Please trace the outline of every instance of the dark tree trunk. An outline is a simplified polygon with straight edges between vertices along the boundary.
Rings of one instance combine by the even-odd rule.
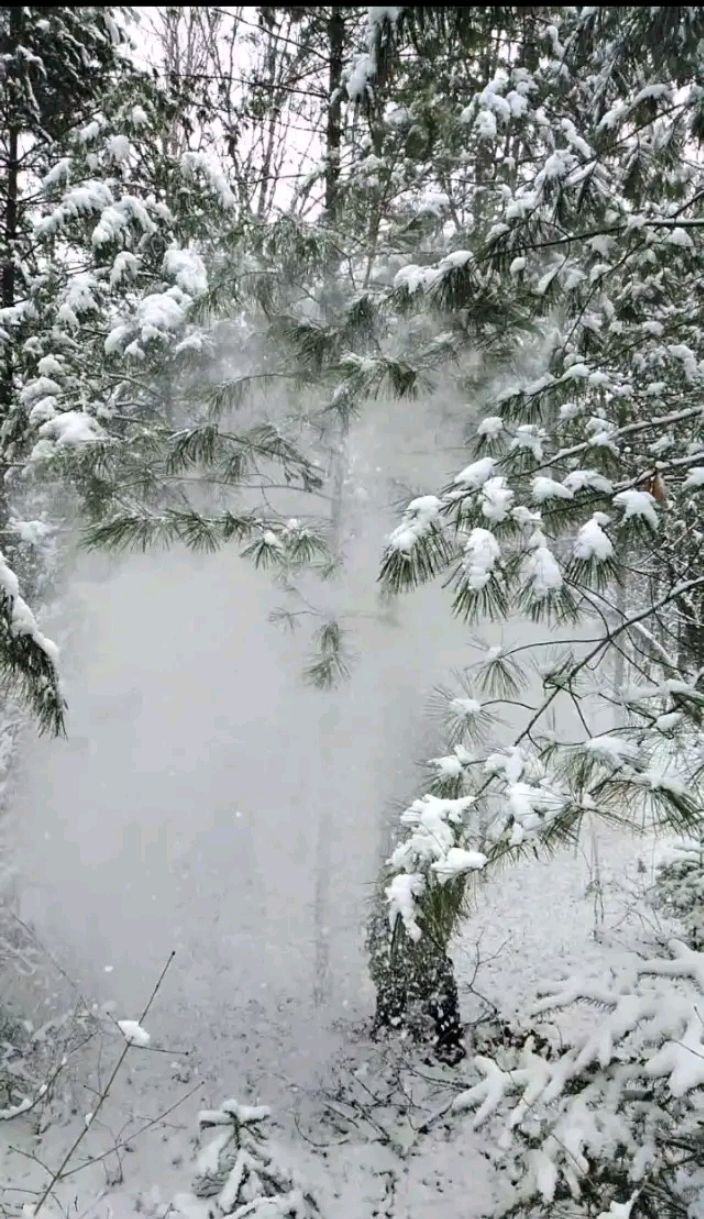
[[[8,65],[5,85],[7,136],[7,157],[4,169],[4,189],[5,201],[3,222],[2,275],[1,297],[3,310],[12,308],[15,303],[16,279],[15,257],[18,221],[19,161],[19,104],[16,59],[17,49],[21,41],[22,19],[22,8],[10,9],[7,44],[3,49]],[[2,372],[0,378],[0,418],[3,423],[11,407],[13,390],[13,368],[12,343],[5,345]]]
[[[342,77],[345,30],[343,12],[337,8],[332,8],[328,22],[328,46],[329,60],[328,93],[329,98],[326,129],[326,150],[327,162],[325,188],[325,208],[326,218],[329,223],[334,223],[337,214],[340,165],[339,162],[342,132],[342,104],[341,83]]]
[[[7,148],[4,170],[4,214],[2,220],[2,253],[0,297],[3,309],[10,309],[16,304],[16,250],[19,216],[19,154],[21,114],[20,95],[21,82],[18,75],[17,52],[22,40],[23,10],[17,6],[9,11],[8,32],[3,49],[7,73],[4,86],[6,112]],[[12,409],[14,393],[14,343],[8,342],[3,345],[2,363],[0,369],[0,428],[5,424]],[[13,562],[8,545],[7,525],[9,513],[5,476],[6,464],[0,459],[0,547]]]
[[[447,952],[447,945],[439,945],[426,934],[417,942],[412,942],[398,924],[393,933],[389,929],[385,905],[381,900],[372,917],[369,936],[370,972],[377,994],[374,1028],[376,1032],[383,1028],[409,1033],[418,1040],[431,1040],[438,1057],[450,1062],[457,1062],[465,1053],[457,987],[452,963]]]

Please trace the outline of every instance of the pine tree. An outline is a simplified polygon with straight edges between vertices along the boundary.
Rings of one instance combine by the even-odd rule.
[[[314,1219],[319,1213],[314,1200],[296,1176],[279,1164],[267,1145],[263,1126],[271,1114],[267,1107],[242,1105],[234,1100],[226,1100],[218,1109],[202,1111],[199,1115],[200,1130],[214,1135],[202,1148],[198,1158],[198,1171],[192,1186],[196,1197],[210,1200],[209,1213],[213,1219],[221,1217],[263,1219],[290,1216],[300,1219]]]
[[[36,102],[32,72],[44,82],[45,73],[18,42],[16,74],[8,77],[16,98],[18,136],[29,148],[20,183],[13,176],[13,124],[7,160],[7,212],[13,258],[3,264],[8,305],[1,316],[8,359],[2,437],[6,492],[20,501],[29,487],[52,498],[55,522],[80,510],[89,517],[89,543],[117,547],[175,541],[206,549],[235,540],[256,564],[292,568],[321,552],[322,543],[310,527],[266,507],[262,498],[276,470],[289,485],[310,489],[318,479],[312,464],[274,423],[228,428],[229,416],[252,381],[251,375],[212,384],[212,369],[224,360],[218,310],[208,284],[241,238],[234,196],[215,155],[187,147],[174,155],[173,132],[182,96],[132,67],[129,45],[109,10],[85,24],[85,42],[78,41],[73,16],[66,19],[73,55],[82,66],[96,63],[110,77],[110,89],[80,87],[70,123],[52,118],[51,139],[42,126],[41,104],[51,111],[55,93],[67,100],[48,75],[49,100]],[[3,671],[24,689],[42,723],[61,729],[63,709],[53,653],[45,643],[8,573],[4,581],[6,619]],[[33,10],[23,10],[22,20],[40,42],[56,31]],[[260,500],[233,507],[232,492],[249,472]],[[203,482],[221,489],[221,506],[214,514],[203,509]],[[229,284],[228,313],[238,308],[236,288]],[[14,187],[23,189],[21,214],[13,204]],[[18,39],[14,17],[8,18],[10,33]]]
[[[698,1114],[702,1075],[700,1007],[703,957],[680,941],[672,939],[667,951],[646,959],[635,956],[602,977],[574,974],[535,1002],[527,1020],[502,1044],[490,1039],[473,1060],[478,1080],[453,1099],[451,1112],[471,1114],[474,1130],[488,1126],[509,1186],[494,1216],[578,1216],[601,1219],[622,1215],[637,1219],[688,1215],[699,1194],[704,1151]],[[597,1017],[582,1026],[561,1018],[582,1004]]]
[[[387,159],[374,169],[383,182],[385,218],[375,274],[384,286],[378,309],[389,320],[385,340],[403,338],[404,382],[399,379],[399,392],[423,392],[450,372],[461,395],[473,394],[478,357],[486,368],[494,365],[517,328],[525,324],[527,312],[522,302],[499,301],[491,277],[479,275],[476,291],[482,306],[475,308],[458,298],[468,262],[489,231],[506,189],[515,182],[525,134],[519,120],[503,155],[488,157],[486,133],[475,120],[478,99],[484,97],[487,74],[503,79],[517,120],[525,113],[531,82],[526,65],[534,61],[538,25],[533,14],[522,10],[448,10],[408,8],[400,13],[393,35],[404,51],[403,67],[395,69],[387,103],[380,108],[389,133]],[[368,937],[372,976],[378,991],[376,1025],[435,1027],[439,1051],[454,1058],[461,1052],[460,1015],[447,944],[462,899],[462,885],[444,884],[433,916],[426,919],[426,933],[434,945],[404,936],[400,924],[389,933],[386,877],[374,906]],[[378,93],[375,49],[366,62],[370,73],[365,89],[372,110]],[[417,499],[418,517],[432,507],[432,497]],[[386,45],[381,64],[394,59],[393,46]]]
[[[676,841],[670,858],[659,867],[656,877],[654,900],[655,906],[679,921],[684,929],[688,946],[700,952],[704,945],[704,837],[700,829],[695,837]]]
[[[513,341],[505,330],[502,357],[482,361],[473,384],[481,415],[471,460],[442,491],[412,502],[386,547],[380,579],[394,593],[442,574],[452,590],[452,610],[466,621],[524,615],[562,631],[541,643],[492,650],[467,678],[481,729],[487,699],[523,721],[511,742],[490,731],[486,745],[461,763],[473,822],[468,844],[491,861],[514,856],[530,843],[548,847],[575,835],[585,814],[685,827],[695,824],[702,809],[690,744],[701,718],[699,598],[704,582],[696,562],[696,497],[704,448],[700,395],[701,333],[696,310],[700,281],[701,168],[687,152],[699,142],[701,103],[697,72],[701,10],[566,10],[545,27],[541,51],[516,69],[511,55],[468,105],[466,120],[509,175],[496,174],[495,213],[477,245],[428,267],[415,262],[400,270],[395,281],[420,309],[441,303],[462,320],[515,318],[524,335]],[[419,927],[439,880],[412,861],[392,866],[386,882],[397,936],[393,886],[405,885],[407,925]],[[617,656],[625,664],[625,688],[618,696],[603,686],[603,675]],[[617,588],[626,573],[639,604],[620,607]],[[602,707],[612,705],[618,723],[604,732]],[[533,700],[529,683],[537,667],[543,694]],[[523,150],[519,166],[511,151],[514,132]],[[544,353],[531,338],[540,326]]]
[[[5,8],[0,16],[0,47],[3,55],[0,89],[4,122],[0,142],[0,359],[0,426],[5,437],[15,405],[21,359],[15,339],[14,322],[29,306],[29,285],[40,264],[32,225],[37,180],[73,128],[87,119],[97,94],[106,89],[116,65],[116,24],[110,11],[89,7],[80,12],[63,7],[46,9],[21,7]],[[33,614],[20,592],[20,581],[31,597],[36,587],[34,565],[36,530],[32,542],[13,516],[8,497],[13,458],[3,441],[0,452],[0,559],[2,575],[0,602],[0,673],[7,692],[25,698],[41,729],[62,730],[64,705],[57,674],[55,649],[40,631]]]
[[[478,838],[471,781],[473,752],[494,720],[490,710],[482,711],[482,704],[461,684],[455,689],[438,688],[433,705],[443,725],[448,752],[428,760],[426,783],[422,794],[400,816],[402,835],[387,862],[373,910],[368,937],[370,974],[377,993],[375,1028],[410,1032],[419,1039],[433,1042],[437,1056],[454,1063],[465,1054],[458,995],[450,953],[451,941],[461,915],[467,914],[473,890],[466,885],[468,876],[484,869],[488,858],[476,845]]]

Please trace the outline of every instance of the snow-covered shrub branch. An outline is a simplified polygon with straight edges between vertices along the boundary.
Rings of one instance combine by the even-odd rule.
[[[678,840],[674,843],[667,859],[663,861],[658,870],[654,889],[654,902],[656,906],[677,919],[685,929],[688,946],[699,951],[704,947],[704,842],[700,831],[696,836]]]
[[[541,1049],[529,1035],[522,1049],[509,1048],[474,1059],[479,1081],[458,1095],[451,1106],[454,1113],[470,1113],[474,1130],[488,1123],[498,1138],[497,1159],[507,1164],[512,1185],[510,1198],[501,1214],[549,1214],[651,1216],[685,1212],[700,1187],[702,1152],[699,1132],[702,1083],[702,1023],[700,1011],[704,981],[704,957],[676,939],[669,946],[669,954],[644,961],[634,958],[617,973],[603,979],[574,975],[535,1004],[530,1015]],[[598,1010],[598,1020],[589,1020],[583,1033],[579,1024],[561,1022],[561,1016],[580,1003]],[[551,1023],[535,1022],[544,1015]]]
[[[270,1110],[264,1106],[243,1105],[231,1099],[223,1102],[217,1109],[200,1111],[198,1121],[202,1138],[210,1136],[199,1152],[191,1196],[177,1195],[172,1204],[176,1215],[193,1216],[193,1197],[204,1200],[203,1213],[214,1219],[228,1216],[232,1219],[273,1219],[288,1216],[298,1219],[314,1219],[319,1213],[315,1201],[298,1177],[278,1162],[275,1153],[267,1146],[265,1124],[270,1117]]]
[[[42,633],[31,609],[21,595],[17,576],[7,564],[4,555],[0,551],[0,672],[7,691],[21,697],[33,713],[40,729],[60,733],[63,728],[65,703],[61,688],[58,667],[58,650],[55,644]]]

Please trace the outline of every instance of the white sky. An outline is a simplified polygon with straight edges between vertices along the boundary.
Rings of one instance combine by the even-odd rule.
[[[286,154],[281,170],[281,179],[277,186],[274,197],[275,208],[285,211],[289,206],[293,191],[300,180],[293,176],[304,170],[309,173],[319,165],[323,150],[319,140],[298,123],[294,122],[289,129],[286,139]],[[142,69],[157,68],[161,66],[161,51],[159,39],[153,30],[164,6],[135,6],[130,10],[136,18],[127,25],[135,44],[134,59],[137,66]],[[239,40],[235,48],[236,61],[244,72],[250,57],[247,42]],[[236,18],[241,8],[217,5],[217,12]],[[258,9],[254,6],[245,6],[245,12],[252,23]],[[223,160],[223,166],[227,172],[227,156]],[[225,30],[232,28],[226,20]]]

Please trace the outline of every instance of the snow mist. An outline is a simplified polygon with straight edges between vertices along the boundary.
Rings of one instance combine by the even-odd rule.
[[[230,549],[205,558],[180,550],[121,559],[80,556],[53,629],[63,641],[64,674],[69,707],[69,740],[30,742],[25,750],[10,831],[18,870],[15,885],[20,910],[89,995],[135,1011],[172,948],[178,953],[169,978],[169,1036],[206,1039],[240,1027],[253,1003],[264,1020],[309,1010],[315,986],[317,867],[326,867],[324,934],[329,948],[330,973],[321,1020],[371,1009],[363,955],[364,925],[395,802],[416,794],[420,762],[438,743],[428,740],[427,705],[434,686],[474,658],[468,629],[450,618],[447,595],[434,586],[396,604],[394,625],[381,609],[375,584],[383,537],[394,521],[393,503],[428,488],[456,466],[464,410],[449,428],[435,402],[376,405],[353,433],[345,495],[345,573],[329,592],[345,619],[355,657],[350,680],[331,693],[305,688],[300,677],[310,645],[309,625],[289,634],[267,618],[285,599],[268,574],[256,572]],[[324,819],[329,824],[329,860],[321,862],[319,832]]]

